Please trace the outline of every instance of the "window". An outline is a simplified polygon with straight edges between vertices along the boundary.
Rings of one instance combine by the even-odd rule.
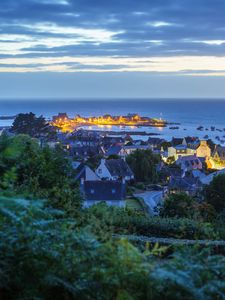
[[[94,194],[94,189],[91,189],[90,192],[92,194]]]
[[[98,169],[98,173],[101,174],[102,174],[102,169]]]
[[[115,195],[116,191],[113,187],[112,192],[113,195],[114,193]]]

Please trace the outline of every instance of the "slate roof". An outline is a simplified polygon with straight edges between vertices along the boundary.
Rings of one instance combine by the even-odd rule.
[[[98,177],[95,173],[95,172],[90,169],[91,168],[86,165],[82,164],[80,164],[80,166],[76,169],[77,173],[75,177],[75,180],[82,180],[80,179],[89,180],[100,180],[100,178],[98,178]]]
[[[175,138],[173,137],[171,142],[172,146],[176,146],[182,144],[183,142],[183,138]]]
[[[186,138],[185,136],[185,140],[187,144],[198,142],[199,142],[199,139],[196,137],[187,136]]]
[[[198,190],[199,184],[199,180],[198,178],[190,177],[185,177],[181,178],[177,177],[172,177],[169,183],[169,188],[172,189],[176,189],[186,191],[196,191],[197,188]]]
[[[85,200],[102,201],[124,200],[126,196],[126,184],[118,181],[85,181],[83,184],[83,191]]]
[[[102,144],[105,146],[110,146],[117,143],[124,143],[124,139],[122,137],[114,136],[105,136],[102,140]]]
[[[148,142],[149,144],[153,145],[157,145],[158,146],[164,142],[165,142],[165,140],[161,138],[153,137],[149,137]]]
[[[114,145],[110,147],[106,153],[106,156],[114,155],[118,155],[122,148],[122,146],[120,145]]]
[[[74,153],[76,155],[80,157],[96,156],[97,155],[101,153],[101,151],[100,147],[96,146],[83,146],[79,147],[73,147],[72,150]]]
[[[202,164],[201,163],[201,162],[198,157],[195,156],[197,155],[188,155],[190,156],[185,156],[178,158],[177,162],[175,163],[179,164],[181,163],[182,165],[182,163],[187,167],[192,167],[198,165]]]
[[[123,177],[130,176],[130,177],[134,176],[134,175],[128,164],[122,159],[110,159],[105,161],[105,165],[109,171],[112,177],[113,176]]]
[[[214,150],[212,156],[214,156],[217,152],[220,158],[221,159],[225,160],[225,147],[218,145],[217,145]]]
[[[162,170],[169,176],[174,177],[180,177],[178,178],[182,177],[183,172],[180,168],[176,167],[177,168],[173,168],[166,166],[164,166]]]

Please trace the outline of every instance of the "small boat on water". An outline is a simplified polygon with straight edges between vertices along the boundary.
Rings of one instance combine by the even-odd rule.
[[[215,131],[215,126],[211,126],[211,131]]]
[[[170,127],[169,128],[169,129],[174,130],[178,130],[179,128],[179,126],[172,126]]]
[[[198,128],[197,126],[197,130],[201,131],[205,128],[203,126],[199,126]]]

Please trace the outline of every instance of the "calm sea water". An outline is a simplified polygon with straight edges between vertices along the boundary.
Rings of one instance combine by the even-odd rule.
[[[118,115],[125,115],[129,113],[138,113],[142,116],[154,117],[158,118],[161,117],[168,121],[181,123],[179,130],[172,130],[168,128],[161,130],[154,128],[139,128],[136,130],[158,133],[167,139],[173,136],[180,137],[187,135],[198,136],[202,138],[207,134],[211,138],[215,140],[215,137],[218,136],[225,141],[225,131],[219,132],[225,128],[225,100],[215,100],[211,99],[205,100],[196,100],[192,99],[180,100],[171,100],[167,99],[159,100],[144,100],[140,99],[124,100],[116,100],[44,100],[34,100],[30,101],[12,100],[5,101],[0,99],[0,115],[14,115],[23,111],[23,113],[32,111],[38,115],[43,115],[48,118],[50,118],[59,112],[65,112],[72,117],[78,114],[85,116],[94,116],[107,114]],[[199,126],[210,129],[211,126],[215,126],[218,130],[213,132],[209,130],[198,131],[196,128]],[[0,121],[0,126],[10,125],[10,121]]]

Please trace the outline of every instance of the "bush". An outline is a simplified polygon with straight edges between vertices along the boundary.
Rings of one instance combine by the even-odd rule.
[[[197,211],[197,205],[195,200],[191,197],[184,193],[179,193],[181,194],[172,194],[167,197],[163,203],[163,205],[160,211],[160,215],[164,217],[169,217],[188,218],[192,218],[196,215]]]
[[[74,299],[85,300],[96,299],[107,300],[122,299],[137,300],[142,299],[153,300],[167,299],[171,300],[188,299],[199,300],[224,299],[225,287],[223,279],[225,275],[225,258],[220,256],[211,256],[209,251],[200,252],[198,248],[191,251],[187,249],[174,253],[171,259],[164,261],[154,257],[162,251],[155,246],[152,251],[147,247],[143,254],[127,241],[123,239],[116,241],[109,240],[105,243],[99,242],[94,235],[83,229],[78,230],[76,222],[65,217],[64,212],[44,208],[43,201],[16,200],[0,198],[0,291],[2,300],[25,299],[44,299],[49,300]],[[92,207],[93,214],[102,218],[103,209],[99,211]]]
[[[188,239],[212,239],[217,237],[215,228],[211,224],[183,218],[178,219],[176,218],[168,218],[144,216],[143,215],[132,210],[121,209],[116,207],[109,207],[103,203],[94,206],[84,211],[81,223],[81,226],[88,226],[95,234],[99,232],[122,233],[148,236],[181,238]]]

